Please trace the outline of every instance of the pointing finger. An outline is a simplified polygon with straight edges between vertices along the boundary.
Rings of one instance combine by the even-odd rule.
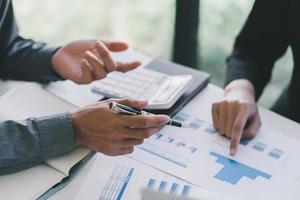
[[[238,114],[233,125],[232,132],[231,140],[230,145],[230,153],[231,155],[235,155],[243,133],[248,117],[248,115],[241,110]]]

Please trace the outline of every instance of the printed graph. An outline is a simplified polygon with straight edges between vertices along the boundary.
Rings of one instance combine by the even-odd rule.
[[[189,195],[191,191],[191,187],[190,185],[175,183],[177,182],[169,182],[164,180],[160,180],[162,181],[152,178],[148,180],[147,189],[149,189],[161,192],[172,194],[180,196],[189,196]]]
[[[166,136],[160,133],[156,133],[152,138],[147,141],[142,145],[136,147],[151,154],[156,156],[173,163],[182,167],[187,167],[188,163],[189,163],[189,159],[198,149],[196,146],[180,139],[176,139],[169,136]]]
[[[275,148],[274,148],[268,153],[268,157],[269,156],[275,159],[279,159],[281,156],[282,158],[282,156],[284,152],[282,150]]]
[[[271,175],[251,167],[221,155],[215,152],[210,152],[210,156],[211,155],[217,158],[216,162],[222,165],[223,165],[223,167],[214,177],[219,180],[226,182],[230,184],[235,185],[244,177],[251,178],[249,179],[255,180],[258,176],[262,177],[266,179],[271,179]]]
[[[259,142],[258,142],[254,144],[252,148],[257,151],[262,152],[264,152],[266,150],[267,146],[266,144]]]
[[[135,168],[131,168],[122,166],[117,166],[115,167],[114,167],[113,171],[109,179],[100,195],[99,200],[121,200],[124,192],[133,173],[134,169]]]

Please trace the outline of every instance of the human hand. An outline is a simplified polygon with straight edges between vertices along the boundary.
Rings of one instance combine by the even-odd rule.
[[[52,60],[52,65],[54,70],[61,76],[65,78],[73,81],[80,84],[86,84],[90,83],[94,80],[102,79],[105,78],[108,73],[114,71],[126,72],[133,69],[137,68],[141,63],[138,61],[133,61],[128,63],[118,62],[113,60],[111,56],[110,52],[120,52],[125,50],[129,47],[126,43],[120,42],[113,42],[115,41],[108,42],[97,40],[82,40],[78,41],[75,41],[63,46],[53,55]]]
[[[120,114],[112,111],[108,108],[108,104],[113,101],[140,109],[146,108],[147,102],[143,101],[138,101],[128,99],[124,100],[111,100],[101,101],[89,106],[80,109],[71,113],[75,135],[76,144],[84,146],[89,149],[103,153],[107,155],[119,155],[131,153],[134,149],[134,145],[138,145],[142,144],[144,140],[155,133],[171,119],[167,115],[161,115],[137,116]]]
[[[257,106],[255,102],[254,93],[254,89],[251,83],[245,80],[240,80],[231,82],[225,89],[225,95],[224,99],[220,101],[213,104],[212,109],[213,122],[214,126],[219,132],[223,136],[227,137],[231,139],[230,144],[230,154],[235,156],[239,144],[241,139],[252,139],[256,134],[261,125],[261,122]]]

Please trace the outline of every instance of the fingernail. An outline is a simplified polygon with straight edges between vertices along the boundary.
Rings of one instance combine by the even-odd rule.
[[[159,116],[162,122],[162,123],[166,123],[170,121],[170,117],[166,115],[156,115]]]
[[[139,65],[143,64],[139,61],[133,61],[132,64]]]
[[[148,101],[146,100],[140,100],[138,101],[142,104],[148,104]]]
[[[100,44],[98,40],[95,44],[95,46],[99,48],[100,47],[102,46]]]
[[[236,154],[236,150],[233,148],[231,148],[230,151],[230,155],[234,156]]]

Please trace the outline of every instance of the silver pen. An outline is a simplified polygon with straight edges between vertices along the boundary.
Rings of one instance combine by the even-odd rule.
[[[109,103],[109,109],[116,112],[123,114],[134,115],[155,115],[153,114],[143,110],[138,109],[125,105],[114,102],[110,102],[112,103]],[[190,127],[186,124],[172,119],[165,125],[168,125],[182,128],[186,128]]]

